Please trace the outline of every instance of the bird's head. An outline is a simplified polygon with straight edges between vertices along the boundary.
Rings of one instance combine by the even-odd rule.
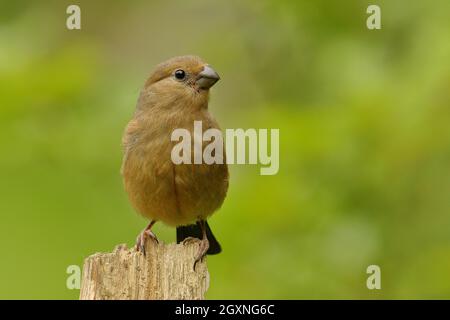
[[[207,102],[209,90],[220,78],[216,71],[213,68],[196,56],[182,56],[172,58],[158,65],[152,74],[146,82],[144,90],[148,90],[163,99],[170,97],[175,100],[193,99],[201,103],[203,100]]]

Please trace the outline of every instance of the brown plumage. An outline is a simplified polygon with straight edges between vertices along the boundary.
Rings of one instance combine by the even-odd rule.
[[[220,127],[208,110],[209,88],[220,79],[216,72],[199,58],[194,56],[183,56],[173,58],[159,65],[146,82],[141,92],[133,119],[128,124],[123,137],[124,157],[122,167],[122,173],[126,191],[133,206],[139,213],[151,221],[148,227],[138,236],[137,244],[138,250],[143,250],[146,237],[156,238],[150,229],[157,220],[169,225],[177,227],[177,240],[181,241],[188,236],[195,236],[203,238],[196,261],[203,257],[206,252],[212,254],[220,252],[220,247],[212,235],[206,221],[222,204],[228,188],[228,170],[226,164],[174,164],[171,159],[171,151],[176,142],[171,142],[171,134],[175,128],[184,128],[190,131],[192,139],[193,133],[194,121],[203,121],[203,130]],[[197,222],[197,226],[181,227]],[[193,140],[191,154],[193,158]]]

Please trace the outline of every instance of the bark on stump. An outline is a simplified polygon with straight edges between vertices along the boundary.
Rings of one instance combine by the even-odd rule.
[[[174,300],[183,299],[191,300],[204,298],[209,285],[209,275],[206,264],[206,258],[197,264],[194,272],[193,267],[194,261],[199,245],[199,240],[191,238],[181,244],[165,244],[161,242],[158,244],[150,239],[146,243],[146,256],[132,248],[128,250],[126,244],[118,245],[112,253],[97,253],[88,257],[84,263],[80,295],[80,300],[141,300],[170,299]]]

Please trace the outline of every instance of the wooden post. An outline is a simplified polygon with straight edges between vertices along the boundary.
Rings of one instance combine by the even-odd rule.
[[[188,238],[182,244],[171,244],[157,243],[151,240],[146,241],[146,256],[132,248],[128,250],[126,244],[118,245],[112,253],[99,253],[89,256],[84,263],[80,295],[80,300],[117,300],[180,299],[203,299],[209,285],[209,275],[206,264],[206,260],[197,263],[195,271],[193,270],[194,260],[199,244],[199,239]]]

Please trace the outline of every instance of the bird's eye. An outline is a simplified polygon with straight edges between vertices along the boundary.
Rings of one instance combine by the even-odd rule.
[[[184,70],[178,69],[180,70],[176,70],[175,73],[175,78],[179,80],[180,80],[184,79],[186,75]]]

